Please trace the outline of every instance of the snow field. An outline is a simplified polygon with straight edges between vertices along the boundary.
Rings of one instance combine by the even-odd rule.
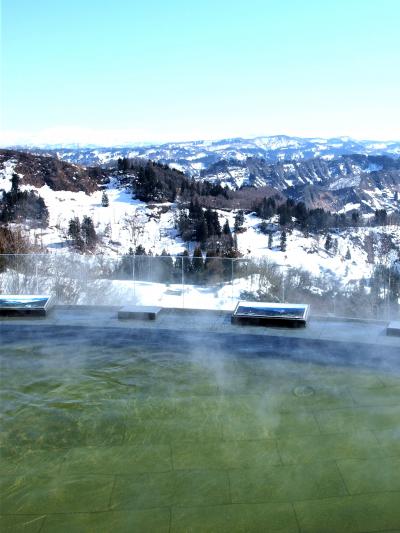
[[[180,254],[187,246],[177,235],[175,224],[178,208],[173,204],[156,204],[148,205],[133,198],[130,191],[119,186],[117,179],[113,178],[108,185],[106,191],[109,201],[109,207],[101,207],[102,190],[89,195],[82,192],[54,191],[47,186],[36,189],[45,202],[49,210],[49,227],[44,230],[31,229],[31,237],[35,236],[51,252],[64,253],[68,250],[68,223],[71,218],[78,217],[82,220],[84,215],[90,216],[93,220],[96,230],[102,241],[95,252],[107,256],[116,257],[127,253],[130,247],[134,248],[140,244],[149,252],[160,255],[163,250],[172,255]],[[271,220],[272,227],[276,228],[273,237],[272,249],[268,249],[268,237],[259,230],[261,219],[253,214],[245,214],[245,231],[237,234],[238,248],[244,258],[264,258],[279,265],[284,269],[299,268],[307,270],[314,276],[337,276],[345,284],[370,276],[373,266],[367,262],[367,254],[364,248],[364,239],[371,232],[378,236],[384,234],[389,235],[398,248],[400,247],[400,229],[396,227],[372,228],[352,228],[330,236],[337,241],[337,252],[325,251],[325,235],[305,237],[300,231],[287,232],[287,248],[285,252],[280,251],[280,230],[275,219]],[[0,187],[8,191],[15,163],[10,160],[0,176]],[[218,210],[221,226],[228,219],[232,231],[236,212]],[[143,229],[133,236],[128,223],[133,217]],[[351,259],[344,259],[349,249]],[[396,260],[396,254],[392,254],[391,261]],[[193,249],[193,242],[189,247]]]

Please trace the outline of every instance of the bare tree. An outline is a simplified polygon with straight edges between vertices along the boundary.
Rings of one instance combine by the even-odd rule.
[[[129,235],[130,241],[134,250],[135,250],[139,242],[140,237],[144,234],[144,221],[143,217],[136,210],[131,216],[126,214],[123,220],[123,228],[127,231]]]

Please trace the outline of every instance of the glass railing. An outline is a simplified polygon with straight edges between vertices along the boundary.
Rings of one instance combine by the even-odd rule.
[[[163,307],[195,309],[233,309],[238,300],[274,302],[310,303],[313,315],[384,320],[396,320],[399,316],[400,274],[396,269],[381,265],[375,266],[372,276],[344,282],[332,273],[315,277],[306,270],[275,264],[263,258],[244,258],[128,255],[115,257],[100,255],[60,254],[38,254],[22,255],[0,255],[0,294],[53,294],[57,304],[80,305],[155,305]]]

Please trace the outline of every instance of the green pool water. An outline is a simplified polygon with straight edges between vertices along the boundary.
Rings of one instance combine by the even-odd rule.
[[[227,353],[202,353],[200,345],[190,353],[177,354],[173,349],[148,351],[137,346],[114,349],[92,343],[45,342],[36,344],[14,343],[1,347],[1,511],[0,532],[24,531],[33,533],[92,532],[200,532],[304,532],[326,533],[400,531],[400,376],[361,368],[325,366],[277,359],[243,358]]]

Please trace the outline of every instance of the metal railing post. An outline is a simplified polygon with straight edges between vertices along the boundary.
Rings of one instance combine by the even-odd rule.
[[[182,255],[181,260],[181,271],[182,289],[182,307],[184,310],[185,306],[185,301],[184,294],[185,290],[184,277],[184,258]]]
[[[231,300],[233,304],[234,298],[234,262],[235,258],[231,258]]]
[[[136,256],[135,253],[132,257],[131,255],[132,261],[132,271],[133,283],[133,287],[134,303],[136,303],[136,287],[135,268],[135,260]]]
[[[39,294],[39,287],[38,272],[37,257],[36,255],[35,262],[35,271],[36,289],[36,294]]]

